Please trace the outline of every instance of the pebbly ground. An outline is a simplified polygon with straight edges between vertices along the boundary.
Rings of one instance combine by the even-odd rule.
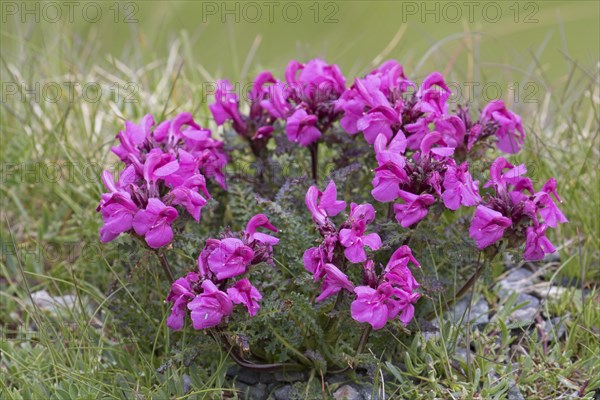
[[[550,283],[541,279],[542,271],[526,264],[508,269],[496,282],[495,291],[499,304],[516,294],[516,308],[503,320],[511,329],[511,334],[520,335],[529,333],[535,329],[543,341],[552,341],[562,338],[566,331],[566,322],[570,315],[554,316],[544,314],[543,303],[548,297],[560,297],[567,289]],[[281,373],[262,373],[240,369],[235,365],[229,369],[227,375],[228,383],[237,391],[239,399],[258,400],[287,400],[306,397],[305,391],[308,373],[297,372],[285,374]],[[445,314],[445,318],[458,325],[469,326],[472,331],[477,330],[483,331],[486,325],[495,322],[499,315],[493,311],[487,300],[476,293],[472,299],[469,294],[458,300]],[[332,391],[334,400],[373,400],[386,398],[376,391],[373,386],[365,382],[371,381],[368,371],[357,369],[353,375],[359,379],[352,380],[349,376],[324,376],[324,382],[330,388],[336,388]],[[439,327],[441,322],[437,320],[422,324],[428,327],[422,331],[424,340],[433,340],[440,336]],[[465,342],[464,337],[459,337],[453,358],[464,361],[471,350],[464,347]],[[507,394],[509,400],[520,400],[525,398],[514,383]],[[550,263],[560,261],[557,259],[548,259]]]

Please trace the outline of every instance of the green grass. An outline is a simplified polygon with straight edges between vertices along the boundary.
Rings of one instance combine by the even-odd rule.
[[[562,264],[547,278],[582,278],[582,285],[595,286],[600,281],[600,180],[598,174],[600,110],[597,4],[541,3],[539,24],[454,25],[409,23],[407,29],[394,22],[394,3],[381,1],[379,13],[369,12],[368,2],[356,2],[357,8],[340,7],[340,24],[331,27],[306,25],[224,24],[193,25],[196,6],[179,2],[172,7],[158,1],[154,15],[149,4],[140,8],[140,25],[101,24],[43,24],[39,27],[11,21],[2,29],[1,82],[99,82],[102,86],[102,98],[97,102],[83,101],[39,102],[23,100],[17,94],[1,105],[2,162],[1,201],[0,327],[4,336],[0,345],[0,399],[41,398],[221,398],[227,385],[223,377],[230,362],[218,350],[189,365],[184,359],[161,368],[178,345],[164,323],[168,309],[164,304],[160,313],[145,316],[147,332],[142,336],[121,326],[110,304],[113,297],[130,298],[132,313],[145,314],[144,300],[136,297],[134,281],[138,277],[157,283],[147,298],[162,300],[168,288],[160,282],[158,265],[150,253],[126,267],[116,261],[117,246],[99,246],[97,232],[101,218],[94,212],[102,189],[98,178],[100,168],[115,163],[108,150],[124,119],[136,120],[147,112],[159,115],[190,110],[208,123],[203,83],[220,76],[244,80],[264,66],[280,72],[291,57],[325,56],[330,62],[339,62],[347,76],[367,72],[373,60],[383,57],[401,60],[408,76],[421,77],[435,68],[445,72],[451,82],[497,82],[504,90],[517,81],[523,96],[526,82],[533,82],[538,89],[532,103],[525,103],[522,98],[511,107],[522,115],[528,134],[525,150],[513,160],[527,163],[537,187],[554,175],[569,223],[560,227],[551,238],[560,249]],[[600,385],[599,333],[600,317],[597,289],[583,299],[575,289],[544,305],[558,315],[570,314],[565,339],[543,348],[535,334],[519,337],[521,351],[512,354],[506,344],[512,340],[501,320],[473,339],[477,349],[471,363],[456,363],[453,351],[460,333],[450,326],[443,326],[441,338],[426,342],[419,333],[406,353],[411,365],[398,369],[382,360],[379,366],[387,378],[376,381],[376,391],[383,388],[392,396],[432,398],[501,398],[515,382],[526,397],[555,399],[586,387],[588,399]],[[43,289],[55,296],[75,294],[78,300],[71,311],[55,315],[31,305],[30,294]],[[112,100],[111,87],[116,81],[122,89],[129,81],[135,83],[134,103]],[[191,375],[193,391],[185,395],[182,391],[182,374]],[[59,164],[62,176],[55,180],[48,165]],[[284,26],[290,29],[286,34],[275,33]],[[515,97],[503,92],[508,102]],[[500,342],[490,339],[497,332]]]

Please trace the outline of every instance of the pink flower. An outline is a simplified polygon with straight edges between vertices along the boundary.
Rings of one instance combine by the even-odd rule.
[[[199,223],[201,210],[206,204],[207,200],[198,192],[198,188],[209,198],[208,190],[207,192],[205,179],[201,174],[196,174],[185,181],[182,185],[175,188],[170,192],[170,196],[173,198],[172,203],[174,205],[183,205],[187,212]]]
[[[376,330],[380,329],[386,324],[388,320],[396,317],[400,310],[397,302],[391,298],[393,294],[393,287],[388,283],[383,283],[376,289],[366,286],[359,286],[355,287],[354,291],[358,297],[351,303],[351,315],[353,319],[359,322],[368,323]]]
[[[194,329],[204,329],[216,326],[222,321],[223,317],[229,316],[233,310],[233,305],[231,300],[226,293],[219,290],[211,280],[204,280],[202,284],[203,293],[194,298],[187,306],[190,311]]]
[[[290,61],[285,71],[285,76],[288,84],[295,86],[300,93],[295,94],[301,98],[316,101],[322,100],[332,94],[339,96],[345,89],[345,80],[338,66],[334,64],[329,65],[324,61],[318,58],[309,61],[305,65],[294,60]]]
[[[396,289],[395,294],[398,300],[398,305],[401,311],[400,314],[400,319],[402,323],[406,326],[411,321],[414,316],[414,305],[418,300],[421,296],[420,293],[408,291],[401,289]]]
[[[402,245],[393,253],[389,260],[386,268],[386,272],[398,264],[407,265],[411,261],[416,267],[420,267],[420,263],[416,260],[412,253],[412,251],[408,245]]]
[[[204,279],[215,279],[214,275],[211,270],[208,259],[212,252],[220,246],[221,241],[213,238],[206,239],[205,245],[198,258],[197,263],[200,274]]]
[[[391,162],[403,167],[405,163],[404,157],[403,155],[406,150],[407,143],[406,138],[402,131],[398,131],[389,143],[387,137],[380,133],[376,138],[374,144],[374,149],[379,166],[387,162]]]
[[[339,236],[340,242],[345,248],[344,253],[347,259],[353,263],[364,262],[366,259],[366,253],[363,246],[367,246],[373,250],[378,250],[381,246],[381,239],[377,233],[371,233],[365,235],[366,225],[374,220],[375,211],[370,204],[357,205],[352,202],[351,211],[348,221],[351,225],[350,229],[346,228],[340,230]]]
[[[155,148],[149,152],[143,166],[143,175],[150,195],[154,196],[158,196],[158,191],[157,187],[159,180],[163,180],[170,175],[178,171],[179,167],[179,162],[173,154],[165,153],[160,148]]]
[[[227,289],[227,293],[234,304],[242,304],[247,307],[248,312],[251,317],[255,316],[260,308],[258,301],[262,299],[262,296],[256,288],[252,285],[248,279],[245,278],[235,283],[233,287]]]
[[[429,206],[434,203],[435,199],[431,194],[425,194],[417,195],[401,190],[399,192],[400,197],[405,201],[405,204],[394,204],[394,210],[396,215],[396,219],[402,227],[408,227],[422,220],[428,213]]]
[[[255,241],[265,244],[272,245],[276,245],[279,241],[279,239],[273,236],[263,233],[257,231],[258,228],[265,228],[274,232],[278,232],[278,230],[275,226],[271,224],[266,215],[262,214],[257,214],[250,219],[248,223],[244,232],[245,237],[248,243],[251,244]]]
[[[469,233],[470,237],[474,239],[479,250],[483,249],[493,244],[502,238],[505,230],[512,225],[512,221],[498,212],[482,205],[479,205],[476,210],[470,226]]]
[[[235,238],[225,238],[217,243],[211,242],[209,247],[208,240],[204,251],[209,252],[206,261],[210,270],[216,275],[217,279],[221,280],[240,275],[246,272],[246,269],[254,257],[254,251],[240,240]],[[202,253],[200,257],[202,258]]]
[[[400,185],[408,182],[409,179],[405,170],[405,161],[403,157],[391,158],[390,156],[384,163],[374,170],[376,172],[372,182],[374,188],[371,192],[372,196],[378,201],[383,202],[387,202],[392,201],[398,198],[400,190]]]
[[[129,166],[122,174],[117,184],[115,184],[112,174],[108,171],[104,171],[102,175],[103,182],[109,192],[102,195],[102,199],[97,209],[101,214],[105,224],[100,228],[100,238],[102,243],[112,241],[122,233],[132,229],[132,225],[135,214],[139,211],[138,207],[132,199],[130,194],[126,189],[127,184],[135,179],[135,174],[133,166]]]
[[[377,135],[381,134],[385,135],[388,139],[391,138],[393,133],[391,127],[393,125],[399,123],[400,117],[398,113],[392,108],[388,105],[381,105],[373,108],[357,121],[357,128],[364,133],[365,140],[370,144],[373,144]]]
[[[365,139],[369,144],[373,144],[378,135],[383,135],[388,141],[398,130],[402,122],[402,114],[405,104],[402,96],[409,86],[415,85],[405,78],[402,66],[394,60],[389,60],[363,78],[357,78],[352,87],[343,93],[336,103],[336,109],[345,112],[340,122],[342,128],[350,134],[355,134],[363,130]]]
[[[415,266],[420,267],[419,262],[414,257],[411,250],[407,245],[401,246],[392,254],[384,271],[384,279],[395,286],[399,286],[403,290],[409,293],[420,286],[412,274],[412,273],[408,267],[409,262],[412,262]]]
[[[277,82],[269,88],[269,98],[260,101],[260,105],[270,113],[274,118],[287,119],[292,111],[292,107],[287,100],[287,86],[282,82]]]
[[[538,208],[538,211],[546,224],[554,228],[560,223],[565,223],[569,221],[558,207],[550,195],[552,193],[557,201],[562,202],[556,190],[556,180],[553,178],[544,184],[542,190],[534,195],[534,201]]]
[[[404,264],[396,264],[387,272],[385,272],[384,277],[385,280],[395,286],[400,288],[405,291],[409,293],[416,289],[421,285],[417,282],[409,268]]]
[[[444,139],[443,135],[440,132],[434,131],[425,135],[422,140],[420,144],[420,149],[421,155],[425,155],[429,154],[433,157],[439,158],[452,156],[454,152],[454,147],[448,145]]]
[[[443,181],[444,190],[442,197],[445,206],[452,210],[457,210],[461,204],[465,206],[473,206],[478,204],[482,200],[478,193],[478,181],[473,181],[473,180],[468,170],[468,163],[466,162],[456,167],[454,164],[449,166],[444,176],[444,183]]]
[[[310,212],[315,223],[320,226],[325,225],[328,216],[332,217],[338,214],[345,209],[346,205],[344,201],[337,200],[337,189],[334,181],[331,179],[324,192],[320,192],[316,185],[311,186],[306,193],[305,200],[306,205]]]
[[[509,185],[516,185],[522,182],[525,178],[522,177],[527,171],[525,164],[515,166],[510,163],[503,157],[498,157],[492,164],[490,168],[490,180],[484,185],[484,189],[493,185],[497,192],[506,192]]]
[[[447,101],[452,93],[448,86],[447,86],[441,73],[437,72],[433,72],[425,78],[418,90],[416,95],[419,100],[415,107],[422,112],[430,114],[437,117],[447,114],[448,104],[447,106]]]
[[[520,117],[516,114],[506,108],[505,103],[501,100],[494,100],[486,105],[482,111],[480,120],[484,123],[495,123],[498,127],[495,133],[498,139],[498,148],[502,151],[508,153],[518,153],[521,147],[524,143],[524,133]]]
[[[306,250],[303,256],[304,268],[309,272],[313,274],[314,280],[316,283],[324,275],[325,257],[324,253],[320,247],[313,247]]]
[[[235,130],[246,131],[246,124],[242,118],[238,110],[239,104],[239,99],[233,88],[230,84],[228,80],[219,80],[217,83],[217,88],[215,94],[215,103],[208,106],[217,124],[221,125],[228,120],[232,120]]]
[[[298,143],[302,146],[307,146],[315,142],[321,137],[321,133],[316,126],[317,118],[315,115],[309,114],[303,109],[299,108],[289,117],[288,117],[285,129],[288,139],[293,142]]]
[[[545,254],[553,253],[557,250],[545,235],[547,229],[547,225],[541,223],[538,227],[532,226],[527,227],[525,251],[523,256],[525,260],[535,261],[543,259]]]
[[[444,141],[449,146],[455,148],[463,146],[466,133],[466,129],[465,122],[458,115],[449,115],[435,121],[435,130],[441,133]]]
[[[166,300],[173,303],[171,313],[167,320],[167,325],[170,329],[179,330],[183,328],[184,320],[187,310],[187,304],[196,296],[191,285],[198,282],[200,278],[198,274],[190,271],[185,278],[180,278],[172,283],[170,292]]]
[[[316,301],[319,302],[329,297],[334,295],[339,292],[343,289],[345,289],[351,292],[353,291],[354,287],[347,277],[347,275],[342,272],[333,264],[328,263],[324,265],[325,274],[325,278],[322,287],[322,293],[317,297]]]
[[[340,112],[334,109],[334,103],[345,90],[345,80],[338,66],[326,64],[323,60],[314,59],[303,65],[294,59],[289,63],[285,73],[287,84],[290,88],[285,95],[285,101],[294,107],[293,114],[287,118],[286,128],[285,128],[288,139],[303,146],[308,146],[318,140],[340,116]],[[270,110],[272,115],[285,114],[287,107],[279,107],[283,102],[274,97],[275,102]]]
[[[145,236],[146,243],[152,248],[159,248],[169,243],[173,237],[173,232],[170,224],[178,217],[178,213],[176,209],[165,205],[158,198],[150,198],[145,210],[138,211],[134,217],[132,223],[135,232],[139,235]]]
[[[102,243],[110,242],[124,232],[128,231],[132,228],[134,217],[139,210],[135,203],[131,199],[129,194],[125,192],[115,193],[106,201],[100,207],[100,211],[105,224],[100,229],[100,238]]]
[[[397,288],[393,288],[391,284],[387,282],[383,282],[376,289],[366,286],[359,286],[353,289],[357,296],[351,305],[351,317],[357,321],[369,323],[376,330],[381,329],[388,321],[394,319],[402,310],[401,320],[404,325],[408,324],[414,315],[414,304],[421,295],[417,293],[409,293]]]
[[[110,149],[123,161],[127,161],[130,155],[138,157],[140,153],[139,146],[141,146],[147,138],[150,138],[151,130],[155,123],[155,122],[151,114],[146,114],[139,125],[129,121],[125,121],[125,131],[121,131],[117,136],[121,144]]]

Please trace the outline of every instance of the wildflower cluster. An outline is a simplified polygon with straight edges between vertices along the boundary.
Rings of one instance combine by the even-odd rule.
[[[418,226],[427,216],[464,228],[463,219],[447,215],[467,206],[475,209],[469,228],[469,247],[484,251],[487,263],[503,246],[515,248],[524,245],[525,260],[539,260],[556,249],[546,236],[547,229],[568,221],[556,204],[561,202],[553,177],[536,192],[523,164],[514,166],[501,156],[491,162],[489,155],[495,147],[505,153],[516,154],[524,144],[525,135],[521,119],[500,100],[489,102],[477,116],[466,106],[450,109],[451,90],[440,72],[429,74],[420,85],[408,79],[400,63],[390,60],[346,87],[346,79],[338,67],[316,58],[304,64],[291,60],[281,81],[268,71],[257,74],[244,106],[229,80],[217,81],[214,103],[208,105],[217,125],[226,125],[245,141],[257,164],[266,165],[271,161],[306,162],[278,140],[273,147],[268,141],[279,136],[310,151],[313,182],[302,187],[304,179],[231,181],[228,191],[224,169],[229,159],[222,141],[213,138],[210,131],[199,126],[187,112],[157,125],[149,114],[138,125],[129,121],[117,136],[121,144],[111,149],[126,166],[116,182],[107,170],[102,177],[107,190],[98,207],[105,223],[100,230],[101,242],[108,242],[125,232],[144,239],[150,248],[157,249],[170,243],[174,236],[172,225],[184,211],[199,223],[202,209],[211,197],[211,180],[227,192],[214,193],[222,206],[210,218],[249,220],[243,232],[224,231],[218,239],[207,233],[195,269],[173,282],[165,252],[156,252],[172,284],[167,300],[173,305],[166,324],[173,330],[182,329],[189,314],[194,329],[220,328],[212,333],[241,365],[259,368],[256,362],[244,359],[245,353],[231,348],[220,326],[228,321],[235,330],[234,305],[242,305],[251,317],[256,316],[264,290],[271,290],[263,304],[270,318],[254,318],[244,329],[258,337],[252,345],[269,349],[248,355],[263,360],[295,358],[291,355],[272,357],[275,352],[295,354],[304,367],[311,363],[305,354],[320,355],[330,366],[347,366],[347,354],[338,356],[326,348],[332,332],[357,325],[350,319],[331,318],[330,312],[348,300],[352,320],[366,324],[355,354],[362,352],[371,329],[379,330],[396,319],[406,327],[415,316],[415,305],[424,293],[410,268],[429,265],[417,242],[408,244]],[[250,267],[262,263],[273,265],[273,248],[280,240],[258,229],[278,232],[260,206],[291,228],[278,248],[278,263],[295,278],[275,277],[272,283],[248,278]],[[351,190],[358,203],[339,200],[337,184],[331,179],[323,191],[319,190],[319,151],[334,168],[332,175],[339,182],[354,165],[368,164],[369,168],[356,172],[357,185]],[[316,303],[337,296],[335,303],[314,308],[311,291],[296,274],[303,266],[320,285]],[[302,196],[320,236],[318,244],[307,249],[312,225],[299,205]],[[183,250],[188,239],[197,247],[198,232],[177,236]],[[270,320],[279,318],[292,306],[298,313],[277,326]],[[305,337],[290,343],[281,339],[301,331]],[[481,176],[491,163],[489,180],[480,188]],[[272,333],[278,339],[268,344],[269,332],[279,329],[285,334]],[[246,148],[232,145],[242,158],[248,155]],[[473,285],[483,264],[465,285]],[[343,332],[344,340],[352,341],[355,335]],[[277,364],[284,369],[297,364]],[[396,234],[407,228],[407,235]],[[306,324],[300,331],[295,324]],[[230,158],[237,163],[238,153]]]
[[[535,192],[532,181],[528,178],[523,176],[526,172],[525,165],[514,166],[500,156],[490,168],[490,179],[484,187],[493,187],[494,193],[489,195],[485,201],[477,207],[469,231],[470,236],[474,239],[478,248],[483,249],[497,242],[504,237],[514,246],[518,246],[525,240],[524,260],[540,260],[548,253],[552,253],[556,250],[545,234],[548,227],[554,228],[560,223],[569,222],[557,206],[555,200],[561,202],[556,189],[556,180],[552,178],[544,184],[540,191]]]
[[[202,209],[210,196],[207,186],[207,178],[212,179],[225,190],[226,184],[223,169],[227,162],[227,157],[222,149],[223,142],[212,138],[209,130],[201,128],[193,119],[190,113],[181,113],[171,120],[166,120],[155,126],[154,118],[149,114],[144,117],[139,125],[129,121],[125,122],[125,130],[116,135],[121,144],[111,149],[126,166],[116,183],[109,171],[103,171],[102,180],[109,193],[104,193],[97,209],[101,214],[105,224],[100,230],[101,242],[110,242],[122,233],[133,231],[144,238],[150,248],[159,248],[171,242],[173,235],[171,225],[179,216],[179,211],[173,206],[181,206],[199,223]]]
[[[408,246],[402,246],[393,254],[385,268],[378,268],[378,274],[373,259],[368,257],[365,248],[375,251],[380,249],[382,244],[380,236],[376,233],[366,233],[367,226],[375,220],[375,211],[372,205],[367,203],[358,205],[352,202],[348,218],[337,228],[330,217],[335,216],[346,209],[346,202],[337,199],[337,187],[331,180],[323,193],[315,186],[311,186],[306,194],[306,205],[323,239],[320,245],[306,250],[303,257],[305,269],[313,274],[315,282],[322,280],[322,291],[316,300],[319,302],[344,290],[357,295],[351,306],[351,317],[360,322],[367,322],[375,329],[379,329],[401,312],[401,320],[406,326],[414,314],[414,304],[421,295],[414,291],[419,286],[408,267],[409,260],[419,266]],[[363,263],[362,285],[356,286],[351,282],[345,272],[350,267],[348,263]]]
[[[230,279],[246,274],[250,266],[264,262],[272,264],[272,246],[278,243],[279,239],[271,235],[257,231],[258,228],[265,228],[274,232],[278,231],[264,214],[258,214],[251,218],[243,232],[225,232],[220,239],[209,238],[198,259],[198,269],[173,282],[167,300],[173,303],[171,314],[167,320],[167,324],[171,329],[178,330],[183,329],[185,317],[189,311],[194,329],[205,329],[219,325],[224,318],[232,314],[235,304],[244,305],[252,318],[260,308],[258,301],[262,299],[262,295],[251,283],[248,278],[242,278],[231,284]]]
[[[285,121],[285,131],[288,139],[303,146],[308,146],[317,141],[333,124],[340,117],[341,112],[335,109],[334,104],[345,90],[345,79],[337,65],[329,65],[319,59],[314,59],[304,65],[294,60],[289,63],[285,72],[285,81],[277,80],[267,71],[261,73],[256,77],[249,95],[250,104],[248,115],[243,115],[239,109],[239,97],[227,79],[218,81],[214,104],[209,106],[217,124],[221,125],[228,120],[232,122],[232,127],[237,133],[253,142],[252,146],[264,147],[265,139],[269,138],[275,130],[274,125],[278,119]]]
[[[435,72],[426,77],[419,87],[405,77],[402,66],[394,60],[389,60],[363,78],[357,78],[354,84],[336,101],[336,109],[343,112],[341,126],[351,135],[362,131],[367,143],[373,144],[379,134],[383,134],[388,142],[400,131],[407,137],[407,146],[410,150],[447,156],[456,151],[472,150],[476,143],[490,136],[496,136],[498,148],[506,153],[517,153],[524,141],[524,134],[520,117],[508,110],[500,99],[488,104],[482,112],[479,121],[472,123],[467,110],[460,108],[456,114],[450,113],[448,101],[452,94],[441,73]]]

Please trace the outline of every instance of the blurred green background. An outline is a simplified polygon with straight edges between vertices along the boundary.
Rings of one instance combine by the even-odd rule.
[[[2,2],[2,44],[4,58],[17,61],[25,46],[31,47],[50,65],[57,65],[56,72],[66,72],[70,64],[80,66],[89,59],[81,59],[79,50],[85,48],[90,61],[102,64],[110,55],[122,60],[148,62],[166,57],[173,40],[184,32],[189,39],[189,48],[180,50],[192,52],[195,60],[214,75],[235,76],[259,65],[281,71],[289,59],[321,56],[340,65],[345,73],[352,74],[366,69],[377,56],[398,58],[411,73],[425,74],[428,59],[448,63],[466,72],[467,66],[465,47],[476,46],[478,60],[493,74],[497,68],[527,68],[534,55],[539,68],[550,81],[564,75],[567,55],[585,65],[592,66],[597,62],[600,44],[599,17],[599,1],[586,1],[459,1],[455,2],[431,1],[225,1],[71,2]],[[252,66],[245,63],[250,52],[253,56]],[[443,40],[443,46],[431,47]]]

